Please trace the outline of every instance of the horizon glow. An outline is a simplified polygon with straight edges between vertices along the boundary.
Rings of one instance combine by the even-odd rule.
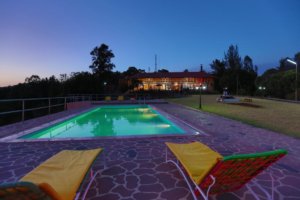
[[[43,78],[61,74],[70,74],[71,72],[90,71],[91,57],[89,53],[94,47],[106,43],[116,56],[111,60],[116,66],[115,71],[125,71],[131,65],[149,72],[154,70],[154,58],[157,54],[158,69],[164,68],[170,71],[181,71],[185,69],[198,72],[202,63],[205,71],[210,71],[210,63],[215,59],[222,59],[230,44],[238,45],[241,58],[248,55],[253,59],[253,63],[258,66],[260,74],[270,67],[278,67],[280,58],[289,57],[293,58],[296,53],[300,51],[300,34],[299,13],[300,1],[296,0],[249,0],[239,1],[235,0],[221,1],[216,0],[206,1],[192,0],[185,2],[177,0],[154,1],[140,1],[136,0],[120,1],[115,0],[107,1],[92,0],[88,2],[77,0],[55,0],[49,1],[29,0],[22,2],[15,0],[1,0],[0,7],[0,87],[24,82],[25,78],[35,74]]]

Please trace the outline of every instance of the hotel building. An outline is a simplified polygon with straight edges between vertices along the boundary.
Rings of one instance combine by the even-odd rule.
[[[133,76],[132,78],[139,80],[139,86],[133,89],[137,90],[171,90],[180,91],[186,89],[197,90],[201,87],[209,91],[213,91],[214,85],[214,80],[213,76],[203,71],[201,72],[170,72],[162,73],[158,72],[150,73],[140,73]]]

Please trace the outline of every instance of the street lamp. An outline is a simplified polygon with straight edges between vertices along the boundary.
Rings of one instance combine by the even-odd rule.
[[[202,89],[202,84],[200,84],[199,91],[200,89],[199,94],[199,109],[202,109],[202,101],[201,97]]]
[[[259,90],[265,90],[266,88],[267,87],[259,86]]]
[[[204,85],[201,84],[199,88],[200,92],[199,90],[199,109],[202,109],[202,89],[205,90],[208,88],[206,87],[208,86]]]
[[[258,88],[261,92],[262,96],[265,96],[265,93],[266,87],[262,86],[258,86],[260,87]]]
[[[298,97],[298,93],[297,89],[298,91],[297,77],[297,70],[298,72],[297,67],[297,63],[294,61],[290,59],[287,59],[287,63],[288,62],[295,65],[296,67],[296,76],[295,91],[295,101],[299,100],[298,99],[298,98],[297,95]]]
[[[107,82],[105,82],[103,83],[104,87],[104,93],[106,93],[106,88]]]

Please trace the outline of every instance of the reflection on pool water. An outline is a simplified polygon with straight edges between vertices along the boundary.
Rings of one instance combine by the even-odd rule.
[[[47,128],[21,137],[23,139],[52,138],[72,138],[89,137],[112,136],[148,135],[167,134],[182,134],[185,132],[147,105],[119,105],[117,106],[103,106],[65,121]]]

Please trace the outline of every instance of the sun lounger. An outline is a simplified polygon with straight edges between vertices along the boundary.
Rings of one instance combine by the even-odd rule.
[[[107,101],[111,101],[111,96],[105,96],[105,99],[103,100]]]
[[[276,150],[267,152],[251,154],[247,154],[228,156],[224,157],[217,152],[212,150],[207,146],[199,142],[194,142],[192,143],[183,144],[171,143],[166,143],[169,150],[174,154],[176,158],[181,164],[190,179],[190,182],[189,180],[178,163],[168,159],[168,150],[166,153],[166,161],[175,164],[187,183],[189,188],[195,200],[196,199],[199,194],[206,200],[208,199],[208,195],[215,194],[219,194],[236,190],[242,187],[253,178],[269,166],[284,156],[287,152],[284,150]],[[263,188],[259,185],[257,185],[267,196],[268,200],[273,198],[273,191],[271,195]],[[253,194],[256,199],[259,199],[257,195],[248,187],[249,191]],[[193,183],[194,187],[189,183]]]
[[[124,96],[118,96],[117,99],[119,101],[123,101],[124,100]]]
[[[99,171],[94,174],[92,169],[90,169],[94,161],[102,149],[98,148],[99,149],[87,150],[64,150],[53,156],[44,162],[20,179],[21,182],[4,184],[0,186],[0,199],[42,199],[49,200],[47,199],[68,200],[79,199],[83,189],[82,184],[89,170],[91,173],[91,178],[81,198],[84,199],[91,184],[97,174],[99,174]]]

